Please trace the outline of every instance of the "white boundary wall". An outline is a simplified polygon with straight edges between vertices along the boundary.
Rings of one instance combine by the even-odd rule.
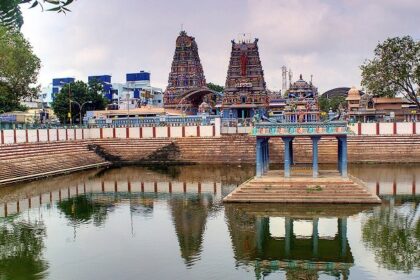
[[[150,138],[158,138],[207,137],[220,137],[221,134],[220,119],[215,119],[215,125],[199,126],[180,126],[136,127],[128,127],[129,136],[126,127],[109,128],[62,129],[55,129],[2,130],[1,135],[0,144],[28,143],[61,141],[72,140],[95,139],[115,138],[120,139],[131,138],[129,139]],[[349,124],[349,130],[356,135],[420,135],[420,122],[415,123],[409,122],[402,122],[400,123],[363,123]],[[249,133],[251,129],[230,127],[230,134],[235,133]]]

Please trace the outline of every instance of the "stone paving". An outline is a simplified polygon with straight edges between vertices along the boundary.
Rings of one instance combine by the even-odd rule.
[[[341,177],[337,171],[321,171],[318,178],[313,178],[311,173],[304,169],[293,169],[291,177],[285,178],[282,171],[278,170],[271,170],[261,177],[255,177],[243,183],[228,195],[224,198],[224,202],[258,202],[281,203],[322,203],[345,204],[353,203],[358,204],[370,204],[381,203],[381,200],[374,194],[370,193],[364,184],[359,180],[350,175],[349,177]]]

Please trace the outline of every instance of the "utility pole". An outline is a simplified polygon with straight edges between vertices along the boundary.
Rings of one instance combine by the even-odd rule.
[[[72,126],[72,115],[71,100],[71,83],[68,83],[69,87],[68,97],[69,99],[69,116],[70,126]]]

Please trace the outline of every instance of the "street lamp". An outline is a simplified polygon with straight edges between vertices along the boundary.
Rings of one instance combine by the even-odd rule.
[[[71,100],[69,101],[76,104],[79,106],[79,123],[81,127],[82,125],[82,110],[84,105],[87,104],[92,104],[92,101],[87,101],[83,103],[80,105],[81,104],[75,101]]]
[[[417,110],[411,110],[412,117],[412,121],[415,122],[416,120],[416,116]]]
[[[0,130],[2,130],[2,116],[0,116]],[[2,110],[0,110],[0,114],[6,113]]]
[[[71,101],[71,84],[70,82],[68,83],[61,81],[60,80],[60,84],[68,84],[69,86],[68,96],[69,100],[69,111],[68,115],[70,124],[71,127],[72,125],[72,118]]]

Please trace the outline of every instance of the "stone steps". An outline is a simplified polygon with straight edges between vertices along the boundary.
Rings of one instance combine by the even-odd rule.
[[[89,141],[68,141],[66,142],[40,143],[31,143],[7,145],[0,146],[0,184],[5,184],[22,180],[26,180],[43,176],[48,176],[58,174],[61,172],[72,171],[110,164],[88,148]]]
[[[380,199],[375,195],[370,193],[360,180],[340,177],[336,171],[325,171],[320,173],[320,177],[314,178],[307,176],[298,176],[285,178],[280,175],[281,171],[269,171],[269,172],[262,177],[251,179],[239,186],[224,198],[224,202],[260,202],[293,203],[366,203],[380,203]]]

